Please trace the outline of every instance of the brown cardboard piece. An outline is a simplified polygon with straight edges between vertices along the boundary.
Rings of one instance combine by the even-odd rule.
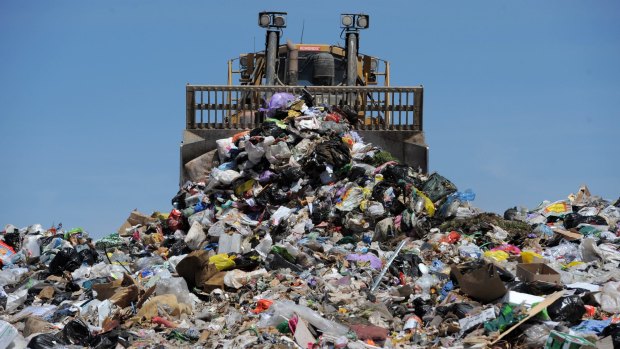
[[[531,308],[526,317],[516,324],[504,332],[499,336],[495,340],[491,345],[495,344],[515,329],[517,328],[530,319],[553,303],[560,298],[561,298],[564,293],[564,290],[553,293],[544,299],[546,300],[539,303],[535,306]]]
[[[558,234],[563,236],[566,240],[574,240],[583,238],[583,235],[581,234],[558,228],[554,228],[553,231]]]
[[[499,277],[496,267],[492,264],[486,264],[465,274],[461,273],[461,270],[455,265],[451,265],[451,273],[455,276],[460,287],[461,292],[476,300],[486,303],[490,302],[499,298],[506,294],[507,290],[504,284]]]
[[[97,294],[96,298],[101,301],[108,299],[116,293],[117,289],[121,287],[122,279],[117,279],[108,283],[94,284],[93,283],[92,288]]]
[[[172,294],[165,294],[163,295],[156,296],[145,302],[134,319],[141,321],[143,318],[149,321],[154,317],[159,315],[159,308],[163,309],[167,314],[177,318],[182,314],[193,314],[190,306],[184,303],[179,303],[177,300],[176,295]]]
[[[224,283],[224,278],[227,273],[228,272],[223,271],[219,272],[218,272],[206,281],[202,286],[202,287],[205,292],[210,292],[218,288],[220,289],[224,289],[225,284]]]
[[[119,227],[117,231],[119,235],[123,236],[127,235],[127,229],[139,224],[146,227],[149,223],[153,223],[158,221],[158,219],[144,214],[134,209],[130,214],[126,221]]]
[[[559,273],[552,268],[547,265],[543,263],[531,263],[527,264],[517,264],[516,273],[517,277],[522,281],[530,282],[539,281],[556,284],[561,284],[561,277]]]
[[[130,285],[132,286],[118,288],[114,294],[109,298],[110,302],[121,308],[127,307],[138,300],[139,294],[139,289],[137,285]]]
[[[176,268],[177,273],[186,280],[186,281],[190,290],[196,287],[201,287],[212,277],[218,272],[214,265],[210,266],[209,263],[209,252],[202,250],[198,250],[192,252],[179,262]]]

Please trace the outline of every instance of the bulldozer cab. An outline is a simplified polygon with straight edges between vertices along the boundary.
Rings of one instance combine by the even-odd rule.
[[[276,67],[277,76],[276,81],[278,85],[316,86],[345,86],[347,70],[346,49],[338,46],[319,44],[289,44],[278,47]],[[265,56],[263,51],[256,53],[245,53],[234,59],[229,60],[228,85],[232,85],[236,82],[240,85],[262,85],[265,74]],[[363,54],[359,54],[357,58],[357,67],[356,86],[389,86],[389,61]],[[292,56],[296,56],[298,71],[291,70],[291,65],[295,65],[288,59]]]
[[[181,147],[181,184],[188,178],[186,165],[191,161],[215,149],[216,140],[229,137],[239,132],[257,127],[265,120],[265,109],[271,96],[279,92],[288,92],[296,95],[309,94],[317,105],[340,108],[357,117],[351,127],[366,140],[384,149],[400,160],[424,172],[428,172],[428,147],[425,142],[423,128],[423,86],[390,86],[390,63],[374,56],[358,53],[360,30],[368,28],[369,16],[364,14],[341,14],[341,27],[346,39],[344,47],[331,45],[292,43],[280,44],[280,38],[286,25],[286,12],[260,12],[258,25],[266,29],[265,51],[241,54],[238,58],[228,60],[228,84],[223,86],[186,84],[186,126]]]

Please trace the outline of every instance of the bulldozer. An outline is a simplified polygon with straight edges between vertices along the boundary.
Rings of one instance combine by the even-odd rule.
[[[259,12],[258,25],[266,30],[265,49],[257,52],[243,53],[227,62],[227,85],[186,85],[186,123],[180,151],[180,180],[181,186],[188,178],[185,164],[216,149],[216,140],[229,137],[240,132],[258,127],[265,119],[265,109],[271,96],[276,93],[287,92],[295,95],[308,94],[318,104],[338,107],[355,116],[355,121],[351,126],[364,140],[380,147],[401,161],[424,173],[428,172],[428,150],[423,131],[423,86],[390,86],[390,64],[386,60],[359,52],[360,32],[370,27],[370,16],[366,14],[340,14],[341,35],[345,40],[344,47],[335,45],[280,42],[287,20],[287,12]]]

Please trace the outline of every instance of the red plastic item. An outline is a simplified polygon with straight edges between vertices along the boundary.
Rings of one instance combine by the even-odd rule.
[[[159,324],[169,328],[175,328],[178,326],[168,320],[158,316],[152,318],[152,323]]]
[[[403,272],[399,272],[399,277],[400,283],[401,285],[405,285],[406,283],[406,278],[404,273]]]
[[[254,312],[252,313],[258,314],[270,308],[270,307],[273,303],[273,301],[266,299],[260,299],[257,303],[257,307],[251,311]]]
[[[332,121],[338,123],[340,122],[340,118],[338,114],[334,113],[329,113],[325,118],[324,120],[327,121]]]
[[[596,308],[593,306],[589,305],[585,305],[585,309],[586,311],[584,315],[586,317],[591,318],[589,317],[594,317],[596,312]]]
[[[446,243],[453,244],[459,241],[461,237],[461,236],[458,232],[454,231],[452,231],[447,235],[440,239],[440,242]]]
[[[182,230],[183,222],[182,216],[182,212],[176,209],[173,209],[170,213],[168,218],[167,220],[167,224],[169,228],[171,231]]]

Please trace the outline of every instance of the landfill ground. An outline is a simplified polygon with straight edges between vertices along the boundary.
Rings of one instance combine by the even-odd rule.
[[[360,138],[350,125],[352,116],[330,107],[316,106],[304,97],[279,93],[272,97],[263,126],[217,142],[219,148],[185,165],[189,178],[162,213],[132,212],[116,233],[94,241],[83,228],[6,225],[1,233],[0,349],[11,348],[526,348],[620,348],[620,199],[605,200],[586,188],[567,188],[567,197],[546,200],[534,208],[510,207],[502,216],[477,210],[473,190],[459,190],[453,182],[437,173],[423,174]]]

